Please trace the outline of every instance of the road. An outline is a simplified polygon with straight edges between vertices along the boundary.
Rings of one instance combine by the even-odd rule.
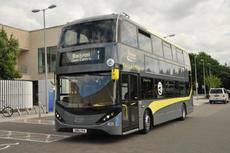
[[[78,135],[70,133],[59,133],[54,130],[53,121],[53,117],[46,117],[41,120],[35,119],[22,120],[0,123],[0,153],[80,153],[129,153],[133,152],[140,153],[213,153],[230,153],[230,104],[204,104],[196,108],[193,113],[187,117],[186,121],[174,121],[155,127],[150,133],[143,135],[137,133],[126,136],[113,136],[91,135]]]

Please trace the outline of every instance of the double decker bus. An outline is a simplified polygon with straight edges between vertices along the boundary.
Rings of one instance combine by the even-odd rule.
[[[150,32],[146,29],[132,21],[126,15],[113,14],[109,15],[93,17],[75,21],[65,25],[62,30],[58,47],[56,79],[57,83],[57,97],[55,111],[55,126],[58,131],[67,131],[85,133],[93,131],[101,131],[113,135],[124,135],[138,131],[145,133],[149,132],[152,127],[167,121],[179,118],[184,121],[187,114],[191,113],[193,109],[191,78],[191,67],[188,53],[180,47],[171,43],[157,35]]]

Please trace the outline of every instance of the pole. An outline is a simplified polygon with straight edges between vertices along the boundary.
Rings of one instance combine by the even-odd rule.
[[[209,76],[211,76],[211,63],[209,66]]]
[[[204,87],[204,93],[206,97],[206,91],[205,78],[205,73],[204,60],[203,61],[203,75]]]
[[[197,76],[197,68],[196,55],[195,56],[194,60],[195,62],[195,83],[196,95],[197,101],[198,99],[198,92],[197,87],[198,89]]]
[[[38,104],[38,116],[40,120],[41,117],[41,104],[39,99]]]
[[[44,31],[43,29],[44,33],[43,35],[44,37],[44,44],[45,58],[45,92],[46,106],[46,113],[48,113],[48,74],[47,59],[47,55],[46,40],[46,29],[45,14],[45,9],[41,10],[43,11],[43,17]]]

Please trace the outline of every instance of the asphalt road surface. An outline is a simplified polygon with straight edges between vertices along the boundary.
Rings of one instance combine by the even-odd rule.
[[[230,104],[205,104],[195,108],[195,111],[184,121],[174,121],[155,127],[150,133],[143,135],[137,133],[125,136],[84,135],[80,135],[69,133],[62,133],[54,131],[53,118],[51,117],[47,117],[40,120],[36,119],[20,120],[9,122],[0,123],[0,153],[77,153],[129,153],[133,152],[138,153],[230,153]]]

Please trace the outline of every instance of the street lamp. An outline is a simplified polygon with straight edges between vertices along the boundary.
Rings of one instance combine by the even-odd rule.
[[[204,59],[201,59],[201,60],[203,63],[203,74],[204,88],[204,93],[206,97],[206,91],[205,78],[205,70],[204,63]]]
[[[211,64],[210,63],[206,63],[208,64],[209,72],[209,76],[211,76]]]
[[[197,55],[194,56],[195,68],[195,83],[196,95],[198,101],[198,92],[197,87],[198,89],[197,75]]]
[[[52,9],[56,7],[56,5],[50,5],[49,7],[42,9],[33,9],[32,11],[33,13],[37,13],[41,11],[43,12],[43,32],[44,30],[43,35],[44,42],[45,58],[45,90],[46,94],[45,95],[47,108],[46,110],[48,114],[48,74],[47,59],[47,55],[46,40],[46,28],[45,15],[45,11],[49,9]],[[39,108],[40,106],[40,101],[39,103]],[[39,115],[40,117],[40,114]]]
[[[176,34],[172,34],[162,37],[165,39],[169,37],[174,37],[175,35]]]

